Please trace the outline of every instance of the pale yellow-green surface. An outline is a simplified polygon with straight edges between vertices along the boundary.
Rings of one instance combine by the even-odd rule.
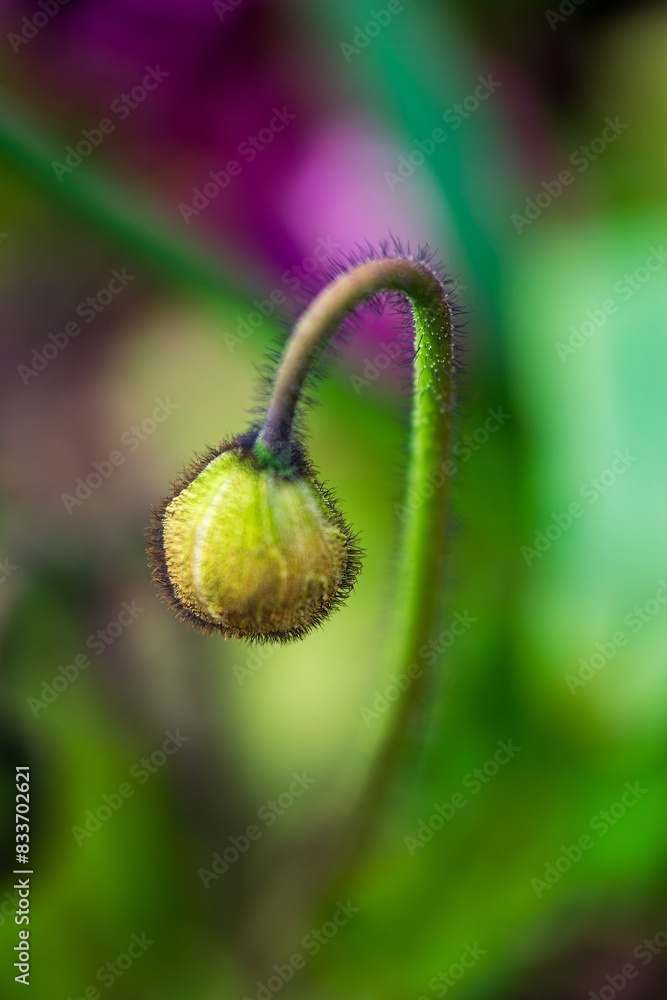
[[[164,519],[164,545],[169,576],[182,604],[199,618],[253,636],[307,628],[327,609],[342,584],[348,560],[348,542],[313,483],[305,478],[287,479],[269,470],[260,470],[238,451],[226,451],[214,458],[194,480],[167,506]]]

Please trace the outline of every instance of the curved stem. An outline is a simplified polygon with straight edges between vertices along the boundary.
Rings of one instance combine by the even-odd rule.
[[[317,296],[299,320],[289,341],[278,372],[259,440],[268,452],[278,456],[289,447],[294,419],[304,384],[314,363],[347,316],[364,301],[383,291],[401,291],[411,300],[415,314],[416,348],[425,330],[418,330],[418,313],[424,319],[435,320],[437,346],[440,353],[451,343],[451,313],[445,289],[437,275],[422,263],[405,258],[398,257],[372,261],[359,265],[330,284]],[[444,386],[433,386],[446,391]]]
[[[439,632],[442,598],[443,569],[447,547],[450,486],[446,466],[451,446],[455,364],[452,313],[452,304],[443,281],[424,263],[399,256],[361,264],[344,274],[321,292],[301,317],[289,342],[276,377],[265,420],[257,438],[256,453],[279,464],[289,460],[294,421],[303,389],[312,366],[348,314],[364,301],[383,291],[401,292],[409,300],[413,315],[415,347],[411,450],[406,496],[415,502],[406,503],[399,562],[396,568],[399,583],[389,647],[393,667],[404,677],[404,692],[387,739],[367,783],[352,838],[360,848],[403,749],[413,712],[429,679],[420,650]]]

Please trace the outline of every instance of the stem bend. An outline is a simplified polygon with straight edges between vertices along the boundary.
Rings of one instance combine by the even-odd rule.
[[[278,463],[289,461],[294,423],[304,385],[316,360],[349,314],[365,301],[386,290],[404,295],[410,303],[414,328],[414,391],[411,426],[410,459],[402,521],[402,537],[397,571],[398,583],[388,651],[393,667],[409,682],[363,798],[368,808],[370,799],[381,797],[405,738],[410,716],[428,679],[420,649],[438,634],[442,607],[443,573],[449,538],[450,479],[446,471],[452,440],[452,416],[455,403],[456,362],[453,329],[454,304],[447,284],[423,261],[404,256],[377,259],[357,265],[327,286],[314,300],[299,319],[282,358],[256,447],[257,453]]]

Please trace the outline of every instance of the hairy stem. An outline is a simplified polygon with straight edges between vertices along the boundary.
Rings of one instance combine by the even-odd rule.
[[[402,293],[410,302],[414,327],[414,386],[407,498],[397,572],[398,584],[388,651],[394,670],[405,678],[405,689],[386,740],[368,780],[347,844],[353,856],[362,849],[410,734],[413,711],[420,705],[428,677],[419,649],[439,632],[442,603],[443,566],[448,548],[449,478],[442,473],[451,448],[455,366],[451,301],[441,279],[425,263],[402,257],[375,260],[355,267],[325,288],[300,318],[283,357],[256,446],[257,455],[284,465],[289,459],[294,423],[304,386],[317,358],[345,319],[359,304],[383,291]]]

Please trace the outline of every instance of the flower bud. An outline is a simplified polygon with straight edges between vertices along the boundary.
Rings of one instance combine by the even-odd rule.
[[[240,437],[205,458],[176,485],[173,492],[154,513],[151,552],[155,578],[180,617],[207,630],[219,630],[226,636],[264,641],[283,641],[300,637],[322,621],[351,591],[359,566],[359,554],[350,531],[330,495],[315,478],[311,465],[301,452],[289,469],[274,468],[256,459],[246,437]]]

